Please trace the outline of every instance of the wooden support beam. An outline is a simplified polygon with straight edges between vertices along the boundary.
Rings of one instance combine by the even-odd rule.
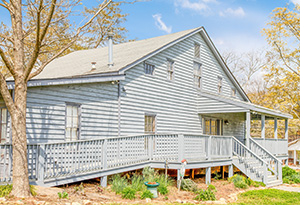
[[[278,122],[277,118],[274,118],[274,138],[277,139],[278,139]]]
[[[194,179],[195,171],[194,169],[191,169],[191,179]]]
[[[103,176],[102,178],[101,176],[101,186],[103,187],[107,187],[107,176]]]
[[[246,114],[246,146],[249,147],[250,134],[251,122],[251,115],[250,111],[247,111]]]
[[[225,167],[223,166],[221,166],[221,169],[222,179],[226,178],[225,177]]]
[[[264,139],[265,137],[265,115],[261,115],[261,138]]]
[[[211,167],[209,167],[207,168],[206,169],[205,182],[206,184],[210,184],[211,182]]]

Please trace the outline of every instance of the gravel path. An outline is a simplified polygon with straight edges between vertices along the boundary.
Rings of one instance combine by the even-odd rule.
[[[283,185],[279,185],[281,186],[272,187],[273,189],[277,189],[285,191],[298,192],[300,192],[300,187],[295,187]]]

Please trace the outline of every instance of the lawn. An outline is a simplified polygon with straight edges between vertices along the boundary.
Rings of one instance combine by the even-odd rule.
[[[237,202],[232,204],[247,204],[252,205],[250,204],[256,205],[260,205],[264,204],[273,205],[292,204],[294,205],[298,204],[300,205],[300,193],[296,192],[291,192],[274,189],[266,189],[262,190],[256,190],[248,191],[239,195],[238,200]]]

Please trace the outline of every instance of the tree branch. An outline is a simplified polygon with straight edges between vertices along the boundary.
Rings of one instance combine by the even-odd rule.
[[[282,53],[282,51],[280,47],[278,46],[276,42],[274,42],[274,44],[277,48],[279,52],[280,56],[280,57],[283,61],[283,62],[287,68],[293,72],[295,74],[299,76],[300,76],[300,73],[299,73],[289,66],[286,61]]]
[[[5,65],[9,71],[12,75],[14,78],[16,75],[16,73],[13,67],[13,66],[12,62],[8,59],[7,58],[3,50],[0,48],[0,55]]]
[[[112,1],[113,0],[105,0],[101,5],[98,11],[82,26],[78,28],[76,33],[73,37],[71,42],[70,42],[63,48],[60,51],[50,58],[44,63],[43,63],[41,67],[34,72],[29,75],[28,76],[27,80],[29,80],[41,73],[42,71],[46,66],[47,65],[56,58],[73,45],[73,44],[77,39],[80,34],[84,28],[88,26],[99,14],[102,10],[106,8]]]
[[[5,79],[2,73],[0,71],[0,91],[3,99],[8,110],[11,114],[16,110],[16,108],[14,104],[13,99],[10,93]]]

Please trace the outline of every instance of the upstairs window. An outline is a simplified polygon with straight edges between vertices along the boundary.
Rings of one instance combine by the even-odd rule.
[[[196,43],[194,45],[194,57],[200,59],[200,44]]]
[[[237,89],[233,88],[232,87],[231,92],[232,97],[236,97],[236,90]]]
[[[65,133],[66,141],[74,141],[79,139],[80,124],[80,120],[79,111],[80,105],[71,104],[67,104],[66,107],[66,128]]]
[[[145,74],[150,75],[154,75],[155,70],[155,66],[151,64],[145,62],[144,64],[144,68]]]
[[[174,81],[174,72],[175,62],[169,59],[167,61],[167,79],[172,81],[173,79]]]
[[[145,121],[144,130],[146,134],[155,134],[156,130],[156,115],[150,114],[152,115],[148,114],[145,114]]]
[[[1,117],[0,121],[1,125],[0,123],[0,130],[1,128],[0,135],[0,142],[1,144],[9,142],[7,134],[7,122],[8,124],[7,115],[7,108],[0,108],[0,119]]]
[[[202,82],[201,83],[202,79],[202,68],[200,63],[194,62],[194,86],[197,88],[201,88]]]
[[[222,77],[218,76],[218,93],[222,93],[222,79],[223,81]]]

